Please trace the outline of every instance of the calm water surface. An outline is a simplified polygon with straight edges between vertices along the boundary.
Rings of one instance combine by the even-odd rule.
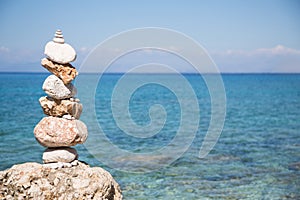
[[[197,158],[199,150],[210,121],[210,98],[206,87],[201,77],[194,75],[186,75],[197,96],[201,112],[199,127],[196,137],[188,150],[177,160],[167,167],[153,172],[140,174],[118,171],[107,166],[90,154],[84,145],[76,145],[81,160],[93,166],[100,166],[109,171],[120,184],[123,192],[124,199],[300,199],[300,75],[278,74],[257,74],[229,75],[222,75],[226,91],[227,103],[227,112],[224,129],[217,144],[211,153],[204,159]],[[1,73],[0,78],[0,171],[8,168],[15,164],[32,161],[37,162],[42,162],[41,158],[44,148],[36,142],[33,133],[34,127],[44,115],[38,101],[40,97],[46,95],[41,88],[44,80],[50,74],[15,74]],[[95,107],[98,120],[110,140],[116,145],[123,149],[134,152],[149,152],[168,144],[176,134],[180,119],[180,107],[175,95],[166,88],[153,84],[147,85],[137,90],[130,101],[130,109],[132,120],[141,125],[147,125],[149,121],[148,110],[152,104],[161,104],[167,112],[166,124],[159,134],[150,138],[142,139],[129,136],[125,134],[118,128],[111,112],[110,99],[112,90],[121,75],[108,75],[103,78],[96,91]],[[90,122],[85,110],[80,119],[87,124],[90,132],[97,129]],[[172,75],[153,75],[162,79],[171,80]],[[82,75],[87,81],[87,86],[90,79],[98,77],[94,75]],[[78,90],[84,90],[84,86],[78,86]],[[82,100],[86,100],[84,96],[79,96]]]

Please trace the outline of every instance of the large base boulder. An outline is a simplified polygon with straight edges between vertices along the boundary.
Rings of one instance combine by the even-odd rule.
[[[0,171],[0,199],[36,199],[40,200],[77,199],[94,199],[117,200],[122,199],[122,196],[120,188],[118,184],[113,178],[110,173],[99,167],[91,167],[81,162],[76,167],[53,169],[38,163],[27,163],[15,165],[11,168],[4,171]]]

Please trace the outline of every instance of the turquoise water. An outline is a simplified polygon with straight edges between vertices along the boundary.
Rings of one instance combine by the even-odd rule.
[[[193,142],[187,151],[178,159],[168,166],[158,170],[146,173],[135,173],[119,171],[106,165],[95,155],[91,155],[84,145],[76,145],[80,159],[94,166],[100,166],[111,172],[115,179],[120,183],[124,199],[300,199],[300,75],[284,74],[240,74],[234,75],[226,74],[222,76],[226,92],[227,104],[227,112],[223,131],[216,145],[207,157],[202,159],[198,158],[198,153],[210,120],[210,98],[206,87],[201,77],[194,75],[184,75],[192,86],[198,98],[200,110],[200,118],[199,129]],[[0,78],[0,171],[8,168],[17,163],[33,161],[40,162],[44,148],[36,142],[32,132],[35,126],[44,115],[38,102],[38,98],[45,95],[41,87],[48,74],[15,74],[1,73]],[[155,84],[150,84],[137,90],[130,101],[130,111],[132,119],[138,124],[145,126],[149,123],[148,109],[154,104],[160,104],[165,108],[167,115],[165,125],[158,134],[150,138],[138,138],[126,135],[118,128],[111,112],[110,103],[111,93],[115,84],[122,75],[106,75],[97,87],[95,100],[96,114],[99,123],[112,143],[120,148],[137,153],[150,152],[168,144],[175,137],[177,129],[180,125],[180,107],[175,95],[166,88]],[[83,112],[81,119],[87,124],[91,135],[88,140],[93,140],[93,134],[96,129],[87,116],[88,109]],[[78,86],[79,91],[88,89],[89,80],[98,77],[94,75],[83,75],[88,87]],[[166,80],[172,80],[172,75],[150,75]],[[88,102],[84,95],[80,95],[81,102]],[[138,78],[146,75],[134,75]],[[90,106],[83,104],[84,108]]]

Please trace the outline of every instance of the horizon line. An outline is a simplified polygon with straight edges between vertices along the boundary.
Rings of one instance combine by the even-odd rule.
[[[225,74],[223,75],[230,74],[242,75],[245,74],[268,74],[272,75],[273,74],[283,74],[300,75],[300,72],[228,72],[212,73],[206,72],[206,73],[186,72],[182,72],[179,74],[188,75],[208,75]],[[12,71],[0,71],[0,74],[52,74],[49,72],[37,72],[33,71],[31,72],[27,71],[21,72],[23,71],[16,71],[18,72]],[[127,74],[134,75],[174,75],[178,73],[174,73],[154,72],[142,72],[140,73],[129,73]],[[97,74],[116,75],[122,75],[127,73],[125,72],[107,72],[103,73],[93,72],[79,72],[79,76],[80,74],[91,75]]]

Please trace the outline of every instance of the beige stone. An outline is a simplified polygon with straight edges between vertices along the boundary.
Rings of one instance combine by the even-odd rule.
[[[68,84],[75,79],[75,78],[78,74],[77,70],[70,64],[61,64],[55,63],[50,60],[46,58],[43,58],[41,61],[41,65],[45,68],[50,72],[61,79],[62,80],[64,84]]]
[[[47,165],[58,164],[60,163],[43,164],[35,163],[27,163],[15,165],[11,168],[4,171],[0,171],[0,199],[80,199],[88,199],[87,196],[91,199],[116,200],[122,200],[122,194],[119,184],[114,179],[109,172],[99,167],[91,167],[79,161],[77,166],[65,167],[62,162],[63,167],[52,168]]]
[[[62,118],[55,117],[49,116],[51,117],[45,117],[38,123],[34,129],[34,134],[37,141],[42,145],[48,147],[66,147],[84,143],[86,140],[88,135],[88,131],[86,125],[82,121],[78,120],[70,120]]]
[[[74,98],[70,99],[62,100],[52,99],[54,98],[44,96],[39,99],[40,104],[45,114],[51,116],[57,117],[61,117],[68,114],[72,116],[76,119],[79,119],[82,112],[82,104],[76,102]]]

